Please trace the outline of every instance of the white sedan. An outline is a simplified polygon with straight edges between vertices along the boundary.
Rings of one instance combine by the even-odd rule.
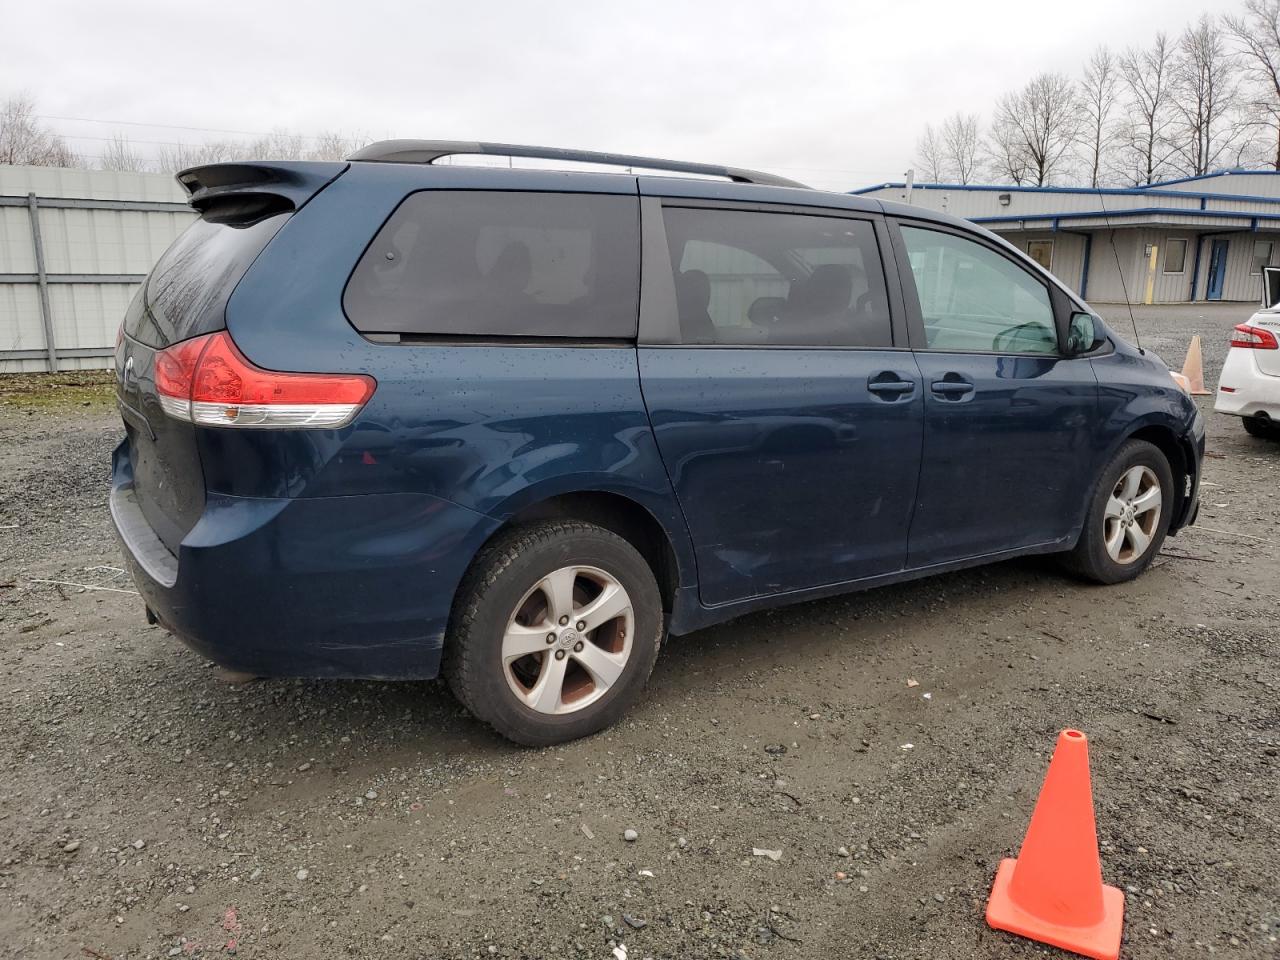
[[[1220,378],[1214,408],[1218,412],[1242,417],[1246,431],[1253,436],[1280,440],[1280,305],[1256,312],[1249,321],[1234,327],[1230,348]]]

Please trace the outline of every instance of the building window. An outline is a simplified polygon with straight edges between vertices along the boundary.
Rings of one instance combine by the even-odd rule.
[[[1262,267],[1272,264],[1271,263],[1274,245],[1273,241],[1255,241],[1253,249],[1253,260],[1252,264],[1251,275],[1260,275]]]
[[[1051,270],[1054,240],[1032,240],[1027,242],[1027,252],[1030,258],[1046,270]]]
[[[1185,270],[1185,265],[1187,246],[1187,240],[1171,238],[1167,240],[1165,251],[1164,268],[1164,274],[1183,274]]]

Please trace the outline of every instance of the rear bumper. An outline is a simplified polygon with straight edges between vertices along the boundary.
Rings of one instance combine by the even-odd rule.
[[[111,512],[124,557],[147,607],[156,620],[204,656],[232,670],[263,676],[422,679],[437,676],[452,598],[468,563],[497,522],[450,502],[419,494],[386,494],[346,497],[274,499],[208,495],[203,515],[183,540],[176,556],[164,548],[132,500],[132,475],[124,445],[114,453]]]
[[[1215,397],[1214,410],[1220,413],[1244,417],[1265,416],[1280,422],[1280,377],[1265,374],[1257,365],[1256,350],[1232,348],[1228,353],[1219,382],[1219,387]]]

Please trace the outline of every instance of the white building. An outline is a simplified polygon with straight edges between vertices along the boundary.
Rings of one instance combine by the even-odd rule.
[[[1280,262],[1280,172],[1227,171],[1129,189],[928,184],[915,184],[909,194],[904,183],[889,183],[853,191],[858,195],[903,201],[965,218],[996,232],[1033,257],[1084,298],[1098,302],[1170,303],[1211,300],[1261,301],[1261,267]]]

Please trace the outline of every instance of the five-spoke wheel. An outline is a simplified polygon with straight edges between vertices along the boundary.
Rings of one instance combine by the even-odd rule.
[[[502,643],[502,663],[507,683],[514,694],[530,708],[540,713],[561,714],[583,709],[605,695],[623,673],[631,651],[634,632],[634,611],[627,590],[609,573],[596,567],[572,565],[559,568],[541,579],[518,603],[508,622]]]
[[[1141,440],[1130,440],[1121,447],[1103,470],[1090,503],[1083,530],[1074,549],[1064,556],[1064,562],[1074,572],[1095,582],[1111,584],[1133,579],[1146,569],[1159,550],[1170,523],[1175,494],[1172,470],[1167,456],[1155,445]]]
[[[629,541],[600,526],[576,520],[551,520],[515,527],[499,535],[480,554],[460,589],[446,645],[444,671],[453,691],[468,709],[507,737],[522,744],[543,746],[582,737],[615,723],[637,698],[656,660],[664,625],[663,601],[651,565]]]
[[[1118,563],[1130,564],[1144,556],[1150,546],[1161,518],[1163,498],[1160,482],[1154,470],[1147,466],[1139,464],[1127,469],[1116,483],[1107,502],[1104,518],[1104,540],[1109,556]]]

